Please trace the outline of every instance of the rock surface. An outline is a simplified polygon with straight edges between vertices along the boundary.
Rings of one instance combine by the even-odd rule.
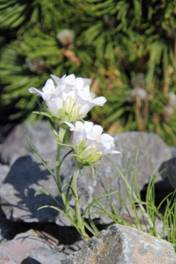
[[[77,244],[73,244],[65,247],[56,240],[51,237],[49,237],[40,232],[32,230],[18,235],[14,239],[0,243],[0,264],[79,264],[142,264],[176,264],[176,253],[175,253],[172,245],[166,241],[157,239],[147,234],[130,227],[118,225],[113,225],[108,230],[104,230],[96,237],[91,238],[89,241],[81,241]]]
[[[61,203],[54,180],[47,170],[42,167],[32,156],[32,150],[29,142],[39,150],[41,156],[48,161],[49,166],[52,166],[55,162],[56,145],[51,130],[47,122],[38,122],[34,125],[19,125],[0,147],[0,241],[0,264],[56,264],[108,264],[137,264],[142,263],[151,264],[176,264],[176,257],[172,245],[164,241],[156,239],[144,233],[128,227],[117,225],[112,226],[109,230],[102,231],[99,236],[83,243],[81,250],[73,254],[73,251],[77,251],[80,246],[76,246],[75,241],[79,242],[80,236],[74,231],[64,231],[67,226],[59,226],[58,224],[66,225],[67,221],[64,219],[53,210],[49,209],[37,210],[41,206],[55,203],[51,197],[40,193],[36,196],[40,186],[53,195],[60,207]],[[173,161],[173,149],[167,147],[159,137],[153,134],[133,132],[119,134],[115,139],[117,149],[121,151],[121,155],[110,156],[103,159],[97,166],[97,177],[93,178],[89,169],[82,171],[79,180],[79,189],[83,207],[91,200],[93,196],[97,196],[107,191],[117,191],[121,196],[124,201],[128,201],[125,184],[122,180],[121,173],[126,177],[128,183],[132,186],[135,176],[141,190],[147,184],[151,175],[155,174],[157,177],[156,187],[159,194],[165,195],[176,187],[167,180],[175,178],[175,158]],[[74,167],[74,163],[72,159],[68,159],[62,168],[62,175],[63,181],[68,181],[72,172]],[[52,229],[58,235],[53,245],[53,240],[47,240],[31,229],[40,230],[45,230],[45,224],[48,224],[47,234],[51,234]],[[115,199],[113,201],[117,208],[121,211],[122,207],[119,200]],[[95,210],[92,215],[95,217],[100,217],[100,213]],[[72,243],[63,250],[62,249],[62,243]],[[105,200],[101,200],[105,206],[109,206]],[[58,244],[62,239],[61,249]],[[3,239],[12,239],[7,242]]]
[[[0,264],[27,264],[31,263],[35,264],[62,264],[61,260],[65,259],[67,255],[62,252],[59,252],[59,251],[56,245],[53,245],[42,238],[35,231],[31,230],[27,232],[17,235],[13,240],[6,242],[4,242],[0,244]]]
[[[174,158],[176,157],[176,147],[170,147],[173,159]]]
[[[3,214],[1,210],[1,207],[4,205],[5,201],[4,202],[1,196],[0,198],[0,242],[3,239],[5,230],[3,229],[5,229],[4,220]],[[8,173],[10,169],[9,166],[3,165],[0,164],[0,179],[3,179]],[[0,187],[2,186],[1,184]]]
[[[117,148],[121,153],[120,155],[113,155],[106,157],[101,161],[97,167],[97,175],[94,181],[93,181],[89,170],[85,171],[80,178],[80,187],[83,197],[89,197],[93,195],[97,196],[102,194],[106,192],[117,191],[123,199],[123,200],[127,199],[126,190],[126,186],[122,178],[122,173],[131,187],[136,183],[139,185],[139,189],[143,189],[144,185],[148,183],[151,176],[156,175],[157,177],[157,181],[162,181],[162,179],[158,172],[158,170],[162,163],[167,160],[172,156],[170,148],[156,135],[151,133],[137,132],[129,132],[127,133],[123,133],[115,137],[115,141]],[[114,202],[120,210],[121,206],[115,197]],[[67,176],[65,174],[65,179]]]
[[[35,221],[40,222],[52,221],[57,222],[56,217],[58,214],[53,209],[48,209],[38,210],[41,206],[53,204],[53,199],[49,196],[40,193],[40,186],[54,197],[60,206],[60,200],[58,196],[58,192],[53,178],[40,163],[35,157],[32,147],[34,147],[39,153],[48,163],[51,168],[55,165],[56,145],[53,134],[48,122],[40,121],[32,125],[28,124],[24,124],[17,126],[4,142],[0,146],[0,172],[0,193],[1,207],[6,215],[7,219],[21,220],[27,222],[31,222]],[[68,169],[66,165],[64,169],[67,175],[71,172],[72,163],[70,160]],[[65,221],[62,217],[58,217],[58,222]]]
[[[15,161],[11,167],[8,173],[1,175],[0,182],[1,180],[0,189],[0,198],[3,202],[1,203],[1,207],[5,214],[7,219],[20,220],[27,222],[37,221],[39,222],[52,221],[56,218],[57,214],[53,209],[46,208],[42,210],[38,210],[41,206],[53,204],[53,201],[50,197],[43,194],[36,195],[37,191],[39,191],[40,187],[41,186],[51,193],[57,198],[57,189],[53,179],[47,172],[47,171],[42,168],[29,156],[23,156]],[[0,170],[2,167],[0,165]],[[59,203],[59,197],[58,200]]]
[[[34,125],[25,124],[18,126],[9,136],[4,143],[0,145],[0,158],[1,162],[10,165],[10,171],[6,165],[6,171],[0,169],[0,199],[6,202],[6,206],[1,206],[7,218],[19,219],[26,222],[39,221],[37,222],[53,221],[60,224],[63,218],[57,215],[56,212],[50,209],[38,210],[39,207],[47,204],[53,204],[53,200],[48,196],[41,194],[36,197],[36,193],[41,186],[52,194],[61,206],[55,183],[53,179],[46,170],[39,165],[32,157],[31,149],[28,144],[29,140],[39,151],[41,156],[48,160],[50,165],[54,164],[55,160],[56,147],[51,130],[47,122],[38,122]],[[172,154],[171,151],[157,135],[146,133],[130,132],[117,135],[119,136],[115,138],[117,149],[121,151],[121,155],[114,155],[104,158],[97,166],[97,177],[93,178],[89,169],[83,170],[79,179],[79,189],[83,207],[91,200],[93,196],[99,196],[106,192],[117,191],[124,200],[127,200],[126,189],[125,185],[121,178],[122,173],[127,179],[129,184],[132,186],[135,177],[140,189],[149,181],[150,175],[157,174],[157,181],[163,181],[157,171],[163,162],[171,158]],[[72,159],[68,159],[62,170],[63,180],[68,181],[73,171],[74,163]],[[113,201],[118,210],[121,210],[122,206],[120,201],[113,197]],[[99,213],[95,209],[92,213],[94,217],[100,217]],[[165,183],[160,186],[161,193],[164,193]],[[102,199],[102,203],[107,207],[108,206],[107,199]]]
[[[125,226],[118,225],[114,225],[108,230],[103,230],[97,238],[93,238],[89,240],[80,251],[76,252],[74,256],[70,258],[69,256],[67,260],[63,260],[62,264],[127,264],[176,264],[176,253],[175,253],[172,245],[166,241],[157,239],[147,234],[132,228]]]
[[[52,131],[48,122],[44,122],[40,121],[33,124],[23,123],[25,124],[19,125],[13,130],[2,144],[0,144],[0,163],[7,164],[13,164],[18,157],[24,156],[30,153],[31,155],[32,151],[31,146],[38,150],[41,156],[53,164],[55,160],[56,145],[54,140]]]

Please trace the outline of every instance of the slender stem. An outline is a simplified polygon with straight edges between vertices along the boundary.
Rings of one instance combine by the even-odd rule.
[[[73,152],[72,148],[71,150],[68,151],[62,158],[59,163],[56,164],[57,169],[58,173],[60,173],[60,169],[64,161],[67,157],[67,156]],[[59,152],[58,155],[60,154]],[[60,159],[60,156],[59,157]]]
[[[79,198],[78,193],[77,182],[79,174],[79,168],[76,168],[73,176],[72,187],[72,191],[74,199],[75,205],[75,218],[77,227],[81,234],[85,240],[89,239],[89,237],[86,232],[85,229],[85,224],[83,219],[81,215],[81,212]]]
[[[55,175],[55,179],[59,193],[61,197],[63,205],[63,209],[62,210],[64,214],[68,219],[70,222],[78,231],[82,236],[84,240],[90,239],[85,230],[85,226],[86,226],[83,218],[81,214],[81,211],[79,197],[78,193],[77,182],[79,174],[79,167],[76,168],[72,177],[66,193],[65,192],[62,183],[60,171],[62,165],[65,160],[69,154],[73,151],[72,149],[67,152],[62,158],[61,155],[61,147],[65,147],[64,141],[66,130],[62,128],[61,127],[58,134],[56,135],[58,144],[56,156],[56,164]],[[71,190],[75,205],[75,210],[70,206],[68,192]]]
[[[61,194],[62,189],[61,187],[61,183],[60,168],[60,146],[57,147],[56,160],[56,173],[55,178],[58,189],[60,194]]]
[[[58,135],[58,143],[56,157],[56,182],[60,195],[62,191],[61,177],[60,174],[60,169],[62,164],[65,159],[69,154],[68,152],[63,158],[61,158],[61,154],[60,150],[61,148],[60,144],[63,144],[65,135],[66,134],[66,130],[62,128],[60,128]]]

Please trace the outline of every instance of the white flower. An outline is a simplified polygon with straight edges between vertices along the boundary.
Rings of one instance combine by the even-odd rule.
[[[52,75],[52,79],[49,79],[44,86],[41,91],[35,88],[31,87],[29,91],[38,95],[41,96],[46,103],[50,112],[59,118],[63,121],[67,121],[74,122],[81,119],[85,117],[90,110],[96,105],[100,106],[104,105],[106,101],[105,97],[99,97],[95,98],[95,96],[90,90],[90,79],[83,78],[77,77],[73,74],[66,76],[64,75],[62,78]]]
[[[176,94],[172,92],[171,92],[167,94],[169,95],[168,96],[169,102],[168,101],[169,106],[173,107],[175,110],[176,106]]]
[[[132,96],[136,97],[136,96],[142,99],[143,100],[147,97],[147,93],[145,89],[139,87],[135,88],[132,92]]]
[[[105,133],[103,133],[103,128],[99,125],[95,125],[91,122],[85,121],[86,122],[77,121],[74,125],[70,123],[66,122],[66,123],[70,128],[70,129],[73,133],[72,142],[74,146],[74,149],[77,160],[83,165],[89,165],[99,160],[103,155],[108,154],[116,154],[120,153],[119,151],[115,150],[115,146],[113,137]]]
[[[74,33],[73,31],[68,29],[65,29],[61,31],[57,34],[57,38],[62,45],[67,46],[71,45],[73,43],[74,39]]]

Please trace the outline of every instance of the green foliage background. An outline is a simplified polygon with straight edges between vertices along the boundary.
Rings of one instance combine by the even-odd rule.
[[[33,109],[38,106],[37,98],[29,94],[27,89],[31,86],[41,87],[51,73],[60,76],[71,73],[84,77],[89,77],[93,79],[92,88],[96,93],[107,96],[108,102],[103,108],[96,108],[91,114],[91,118],[102,125],[108,130],[113,133],[126,130],[135,130],[157,132],[168,144],[176,144],[176,30],[176,0],[170,0],[84,0],[33,0],[29,1],[21,0],[0,0],[0,91],[1,95],[0,100],[1,124],[8,122],[16,122],[28,117]]]

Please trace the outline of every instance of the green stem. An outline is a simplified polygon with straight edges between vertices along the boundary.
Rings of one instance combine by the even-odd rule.
[[[60,173],[60,169],[63,162],[68,155],[69,153],[62,158],[61,157],[61,151],[60,153],[61,145],[60,147],[59,143],[63,144],[65,135],[66,134],[66,130],[62,128],[59,129],[58,138],[58,143],[56,157],[56,174],[55,178],[59,193],[61,194],[62,190],[62,186]]]
[[[60,163],[60,146],[57,147],[56,160],[56,172],[55,179],[58,189],[60,195],[62,190],[61,186],[61,182],[60,171],[60,166],[61,168]]]
[[[81,210],[80,205],[78,193],[77,182],[79,174],[79,167],[76,168],[74,173],[71,179],[70,185],[68,190],[71,190],[72,192],[73,197],[75,205],[75,210],[71,207],[69,203],[69,199],[67,193],[65,193],[63,188],[62,183],[60,172],[61,167],[64,161],[67,157],[73,150],[72,149],[67,152],[62,158],[61,155],[61,151],[60,153],[61,147],[65,147],[64,141],[66,130],[62,128],[61,128],[56,136],[58,145],[57,149],[56,158],[56,164],[55,179],[59,193],[61,197],[63,205],[64,208],[62,210],[64,214],[68,219],[70,222],[78,231],[82,236],[84,240],[90,239],[85,230],[86,225],[83,218],[81,214]]]
[[[79,168],[76,168],[76,169],[73,176],[72,184],[71,188],[72,186],[72,191],[75,204],[75,215],[76,225],[78,230],[81,234],[82,235],[84,240],[90,239],[89,238],[89,237],[86,232],[85,229],[85,225],[83,217],[81,216],[81,212],[79,198],[78,193],[77,182],[79,174]]]
[[[64,208],[62,210],[65,215],[69,220],[72,224],[74,220],[73,218],[73,214],[71,211],[71,207],[70,209],[68,198],[66,194],[64,193],[62,183],[60,171],[62,165],[64,161],[67,157],[72,151],[73,150],[68,151],[61,159],[61,146],[63,146],[64,137],[66,132],[66,130],[62,129],[59,131],[58,139],[58,143],[56,157],[56,161],[55,176],[55,180],[58,190],[60,196],[62,201],[63,205]]]

